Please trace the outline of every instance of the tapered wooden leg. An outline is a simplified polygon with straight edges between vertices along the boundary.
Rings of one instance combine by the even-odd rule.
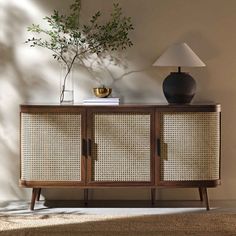
[[[210,209],[208,196],[207,189],[208,188],[204,187],[202,189],[203,198],[205,202],[206,206],[206,210],[209,211]]]
[[[151,204],[154,205],[155,204],[156,196],[156,189],[155,188],[151,188]]]
[[[203,201],[203,196],[202,189],[203,188],[199,187],[199,191],[200,201]]]
[[[84,189],[84,205],[87,206],[88,204],[88,189]]]
[[[41,192],[41,188],[38,189],[37,197],[37,201],[41,200],[40,199]]]
[[[35,202],[36,198],[38,194],[38,190],[40,189],[36,188],[33,188],[32,191],[32,195],[31,199],[30,210],[34,210]]]

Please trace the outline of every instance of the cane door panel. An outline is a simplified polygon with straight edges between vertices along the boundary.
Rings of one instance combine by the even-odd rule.
[[[85,178],[83,169],[84,167],[84,158],[82,155],[82,128],[84,121],[83,112],[30,112],[28,113],[21,113],[21,180],[25,181],[62,182],[73,181],[83,183]]]
[[[219,176],[220,156],[220,114],[216,112],[166,112],[160,114],[160,172],[159,176],[161,181],[188,181],[217,180],[221,177]]]
[[[89,158],[89,181],[99,183],[109,182],[116,183],[131,183],[129,184],[140,182],[149,183],[153,180],[152,175],[152,136],[153,114],[152,112],[139,112],[141,111],[129,112],[122,111],[120,112],[91,112],[91,129],[90,133],[91,143],[91,155]]]

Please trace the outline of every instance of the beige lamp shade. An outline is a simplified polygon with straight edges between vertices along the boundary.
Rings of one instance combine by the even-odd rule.
[[[174,44],[167,49],[154,63],[153,66],[166,67],[164,66],[175,67],[202,67],[207,66],[201,60],[186,43],[181,43],[177,44]]]

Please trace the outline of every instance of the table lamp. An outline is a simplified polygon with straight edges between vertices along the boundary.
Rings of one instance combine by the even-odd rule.
[[[178,72],[172,72],[167,76],[163,82],[163,91],[168,103],[173,104],[186,104],[190,103],[195,94],[196,90],[196,83],[192,76],[187,73],[181,71],[181,67],[202,67],[206,66],[200,59],[192,50],[186,43],[178,43],[180,44],[175,44],[171,46],[154,62],[153,66],[164,67],[178,67]]]

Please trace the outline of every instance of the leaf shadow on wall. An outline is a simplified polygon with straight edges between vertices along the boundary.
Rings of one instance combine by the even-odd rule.
[[[131,61],[128,60],[125,56],[126,52],[123,53],[118,53],[117,55],[111,54],[104,57],[96,58],[87,58],[85,62],[81,61],[77,68],[78,70],[83,71],[89,76],[90,80],[91,81],[87,81],[87,85],[83,83],[84,89],[89,90],[89,83],[93,83],[94,87],[104,85],[104,86],[112,88],[112,96],[119,97],[123,103],[125,99],[127,95],[134,101],[138,102],[137,101],[145,103],[147,98],[153,97],[157,100],[162,98],[155,93],[151,94],[150,88],[141,84],[140,85],[137,83],[143,83],[143,76],[145,76],[145,80],[151,76],[160,77],[155,74],[154,68],[148,65],[139,69],[135,66],[131,65]]]

